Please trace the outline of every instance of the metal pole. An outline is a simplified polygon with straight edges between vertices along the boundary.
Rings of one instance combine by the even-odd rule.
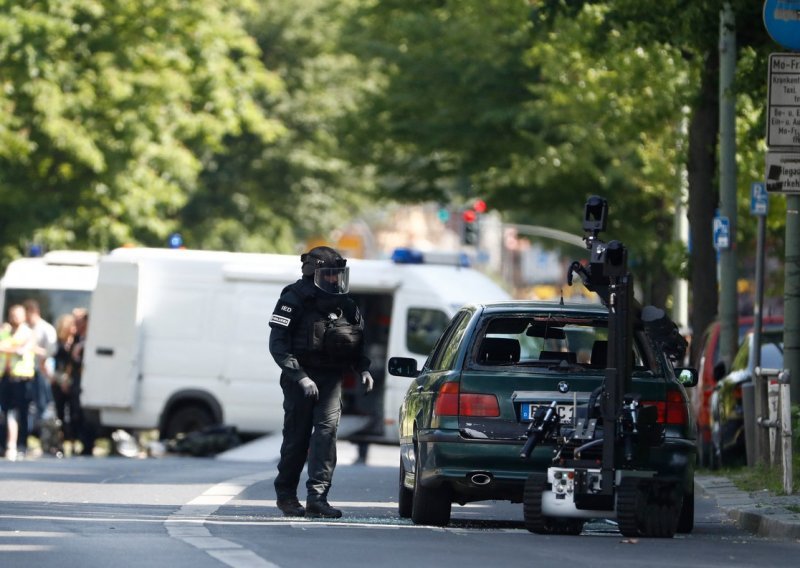
[[[679,190],[679,196],[675,214],[674,239],[688,247],[689,239],[689,222],[687,213],[688,195],[688,175],[685,165],[681,169],[681,180]],[[673,299],[672,318],[681,328],[689,328],[689,284],[686,278],[676,278],[673,287]],[[688,118],[683,118],[681,124],[681,137],[688,137]]]
[[[757,222],[756,262],[755,271],[755,291],[754,314],[754,342],[757,348],[754,354],[754,367],[759,367],[761,364],[761,342],[763,315],[764,279],[764,266],[766,227],[765,215],[758,215]]]
[[[780,396],[780,434],[782,445],[783,489],[786,494],[791,494],[793,490],[793,472],[792,439],[791,404],[790,399],[790,380],[791,374],[788,370],[784,370],[779,374]]]
[[[734,12],[729,2],[725,2],[720,17],[720,40],[719,45],[720,61],[719,109],[720,204],[721,214],[729,219],[730,228],[729,247],[720,251],[720,287],[719,306],[720,328],[720,355],[729,370],[738,344],[736,245],[737,209],[735,115],[735,99],[732,90],[736,66],[736,45]]]
[[[790,371],[793,380],[790,387],[792,404],[800,404],[800,345],[800,196],[796,194],[787,194],[786,199],[785,261],[784,304],[784,367]]]
[[[752,355],[754,363],[754,369],[759,369],[761,365],[761,342],[763,315],[764,248],[765,244],[766,224],[765,215],[758,215],[758,229],[756,249],[756,268],[755,281],[756,286],[754,308],[754,329],[753,340],[754,350]],[[755,399],[753,405],[755,412],[749,416],[745,412],[745,420],[751,423],[745,424],[746,432],[749,427],[753,434],[751,438],[754,444],[754,449],[747,448],[748,466],[757,463],[765,463],[766,447],[766,433],[763,428],[756,426],[756,421],[763,416],[762,411],[764,407],[765,379],[760,373],[756,372],[753,378],[753,387],[751,391]]]

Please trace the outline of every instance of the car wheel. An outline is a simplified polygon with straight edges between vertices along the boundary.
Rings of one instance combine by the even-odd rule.
[[[446,526],[450,520],[452,504],[450,498],[450,494],[447,487],[428,488],[421,486],[421,461],[419,453],[415,450],[415,480],[413,493],[411,518],[414,524],[421,525]]]
[[[694,492],[692,492],[684,495],[683,502],[678,520],[677,531],[679,533],[687,534],[693,532],[695,505]]]
[[[639,482],[645,491],[644,515],[640,520],[640,531],[642,536],[654,538],[672,538],[675,534],[683,501],[682,494],[674,483],[666,483],[653,480]]]
[[[404,480],[406,472],[404,466],[402,457],[400,458],[399,475],[398,504],[398,511],[400,518],[410,518],[412,515],[413,499],[414,491],[409,489],[404,486]]]

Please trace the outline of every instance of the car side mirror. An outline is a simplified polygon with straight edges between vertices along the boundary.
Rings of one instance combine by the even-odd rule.
[[[715,382],[719,382],[723,378],[724,378],[727,373],[726,365],[725,365],[724,361],[719,361],[713,368],[713,377]]]
[[[685,368],[676,368],[675,370],[678,382],[686,388],[696,386],[698,382],[698,373],[696,369],[687,367]]]
[[[417,360],[413,358],[401,357],[391,357],[388,361],[388,373],[394,376],[409,377],[414,377],[418,376],[419,372],[417,368]]]

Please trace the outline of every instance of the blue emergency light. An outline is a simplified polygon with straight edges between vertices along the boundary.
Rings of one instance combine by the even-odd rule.
[[[390,259],[397,264],[430,264],[447,265],[463,267],[469,267],[471,263],[469,258],[465,252],[430,252],[424,253],[418,250],[406,247],[395,248]]]

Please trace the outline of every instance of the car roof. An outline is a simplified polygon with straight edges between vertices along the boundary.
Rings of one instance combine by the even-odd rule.
[[[563,303],[555,301],[521,300],[515,300],[513,301],[507,301],[478,304],[476,306],[483,308],[485,314],[520,313],[529,313],[534,314],[544,312],[560,312],[566,315],[586,315],[598,317],[608,317],[608,309],[604,306],[600,304],[569,302],[571,303]]]

